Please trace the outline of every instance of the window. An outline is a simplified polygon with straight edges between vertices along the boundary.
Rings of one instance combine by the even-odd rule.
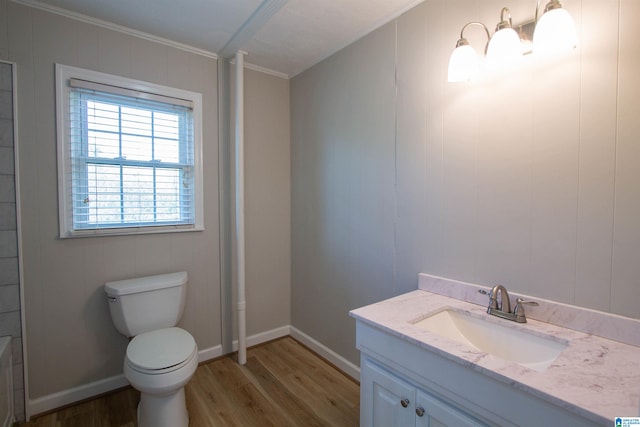
[[[57,86],[58,153],[60,229],[60,237],[112,234],[202,230],[201,120],[201,94],[166,87],[58,64],[56,68]]]

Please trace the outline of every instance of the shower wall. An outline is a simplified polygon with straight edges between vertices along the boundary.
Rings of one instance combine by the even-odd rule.
[[[18,420],[24,420],[24,391],[20,302],[17,235],[16,193],[15,180],[14,151],[14,119],[13,96],[13,67],[10,63],[0,62],[0,336],[12,336],[13,366],[14,400],[14,412]]]

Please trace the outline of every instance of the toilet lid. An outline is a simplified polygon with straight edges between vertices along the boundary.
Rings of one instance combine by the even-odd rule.
[[[185,361],[193,353],[196,346],[194,338],[186,331],[180,328],[172,327],[139,334],[132,339],[127,348],[126,355],[128,360],[132,365],[145,370],[159,370],[168,368],[179,364]]]

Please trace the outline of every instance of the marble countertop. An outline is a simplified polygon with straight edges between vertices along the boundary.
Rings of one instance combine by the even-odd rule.
[[[387,300],[351,311],[352,317],[399,337],[427,350],[540,398],[579,415],[606,425],[612,424],[615,417],[634,417],[640,415],[640,347],[563,327],[529,318],[525,325],[487,315],[485,306],[422,290],[417,290]],[[493,356],[465,345],[419,328],[411,324],[444,308],[448,307],[486,317],[487,321],[496,322],[508,327],[525,329],[535,334],[542,334],[568,341],[568,345],[543,373]]]

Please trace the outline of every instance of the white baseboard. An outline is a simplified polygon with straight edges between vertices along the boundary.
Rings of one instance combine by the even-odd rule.
[[[35,415],[40,414],[129,385],[129,383],[122,373],[114,376],[61,391],[34,399],[27,399],[28,410],[26,414]],[[359,380],[359,368],[325,346],[292,326],[287,325],[247,337],[247,346],[251,347],[275,339],[290,335],[323,357],[354,379]],[[199,350],[198,355],[199,363],[204,362],[222,356],[222,345]],[[233,344],[233,349],[237,352],[237,339]]]
[[[216,346],[204,349],[198,351],[198,363],[202,363],[212,359],[214,359],[223,355],[222,348],[221,344]]]
[[[79,401],[129,385],[129,381],[122,374],[114,376],[68,389],[28,401],[27,404],[29,407],[28,414],[36,415]]]
[[[360,381],[360,368],[324,345],[291,325],[290,330],[290,335],[294,338],[302,343],[327,360],[355,380]]]
[[[290,335],[290,327],[291,326],[287,325],[282,327],[274,329],[253,335],[247,337],[247,347],[251,347],[257,345],[276,339]],[[234,340],[232,344],[233,351],[238,351],[238,341]]]
[[[30,398],[27,404],[29,408],[28,415],[33,416],[40,414],[80,401],[124,387],[130,384],[123,374],[114,376],[68,389],[31,400]],[[222,347],[219,345],[198,351],[198,363],[222,356]]]

